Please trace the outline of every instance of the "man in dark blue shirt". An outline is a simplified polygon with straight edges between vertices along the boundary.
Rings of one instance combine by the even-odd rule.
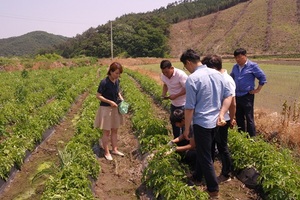
[[[251,137],[255,136],[256,132],[254,120],[254,95],[260,92],[263,86],[267,82],[265,73],[261,70],[257,63],[253,62],[248,59],[246,54],[246,50],[242,48],[234,50],[234,56],[237,63],[233,66],[231,74],[230,74],[234,80],[236,85],[236,121],[238,126],[238,130],[248,132]],[[258,79],[259,83],[258,87],[255,90],[255,79]]]

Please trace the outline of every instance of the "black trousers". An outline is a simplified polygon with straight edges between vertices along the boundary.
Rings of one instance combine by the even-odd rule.
[[[213,163],[211,150],[212,148],[214,138],[217,131],[217,128],[207,129],[198,125],[194,124],[193,126],[194,130],[194,137],[196,145],[197,158],[196,163],[196,168],[194,176],[197,180],[202,180],[203,175],[206,181],[207,189],[210,192],[219,191],[219,188],[215,171]]]
[[[232,162],[231,157],[228,146],[228,129],[230,125],[230,121],[231,120],[227,121],[225,126],[222,126],[218,127],[218,130],[216,134],[212,148],[212,157],[214,161],[215,155],[215,146],[217,146],[217,147],[222,165],[221,175],[226,176],[224,177],[229,177],[232,170]]]
[[[240,131],[248,132],[251,138],[252,137],[256,135],[256,132],[254,118],[254,94],[249,94],[249,93],[243,96],[236,97],[236,120],[239,132]]]

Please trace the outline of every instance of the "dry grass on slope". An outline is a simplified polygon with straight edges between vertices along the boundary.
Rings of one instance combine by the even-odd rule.
[[[300,137],[299,133],[300,127],[300,119],[292,120],[289,116],[276,113],[261,109],[255,109],[255,119],[256,127],[258,134],[262,135],[266,140],[280,147],[285,147],[291,149],[296,157],[300,158]]]
[[[259,54],[291,54],[300,53],[300,27],[297,15],[298,12],[296,0],[278,1],[272,0],[268,1],[260,0],[250,0],[225,10],[202,17],[188,20],[172,25],[170,32],[170,37],[169,44],[171,48],[171,56],[178,57],[182,51],[188,48],[193,48],[204,54],[211,53],[216,53],[224,55],[231,54],[238,47],[243,47],[247,49],[250,54],[258,55]]]

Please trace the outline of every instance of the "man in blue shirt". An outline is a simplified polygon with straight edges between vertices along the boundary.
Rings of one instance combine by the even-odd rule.
[[[180,60],[184,65],[185,68],[191,73],[186,82],[186,93],[185,116],[185,124],[191,124],[193,121],[194,137],[197,155],[196,168],[194,177],[197,181],[201,181],[204,175],[207,187],[207,191],[211,197],[218,197],[219,187],[213,164],[211,149],[215,134],[217,131],[217,126],[224,126],[226,122],[223,117],[228,110],[232,100],[232,95],[221,73],[204,65],[200,61],[200,57],[194,50],[190,49],[182,53]],[[184,129],[184,137],[189,141],[189,129]]]
[[[248,59],[246,54],[246,50],[242,48],[234,50],[234,56],[237,63],[233,66],[231,74],[230,74],[234,80],[236,85],[236,120],[239,131],[244,131],[249,133],[250,137],[256,136],[256,132],[254,120],[254,95],[260,92],[263,86],[267,82],[265,73],[261,70],[257,63],[253,62]],[[259,83],[258,87],[255,90],[255,79],[258,79]]]

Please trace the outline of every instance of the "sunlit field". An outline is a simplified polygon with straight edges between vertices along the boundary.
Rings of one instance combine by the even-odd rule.
[[[299,135],[300,109],[300,66],[293,64],[294,65],[271,64],[261,63],[257,62],[262,69],[266,74],[268,83],[263,88],[260,93],[255,96],[255,120],[258,133],[263,133],[263,137],[272,142],[279,143],[283,146],[289,147],[299,158],[300,154],[300,149],[299,145],[300,139]],[[154,73],[158,75],[161,73],[159,63],[157,64],[139,65],[140,71],[152,71],[148,75],[155,79]],[[223,62],[223,68],[227,69],[228,73],[230,73],[233,65],[233,61]],[[172,64],[179,69],[183,69],[183,64],[179,62],[173,62]]]
[[[268,83],[264,86],[260,93],[255,96],[255,108],[261,109],[265,109],[271,112],[276,112],[280,113],[282,110],[282,105],[286,100],[288,105],[293,106],[295,102],[297,105],[300,100],[300,62],[299,66],[291,65],[264,64],[260,64],[258,63],[261,68],[266,74]],[[160,69],[159,64],[141,65],[139,68],[149,70],[156,73],[160,73]],[[223,64],[223,68],[227,69],[228,73],[230,73],[234,63],[225,62]],[[183,69],[183,64],[179,62],[171,63],[179,69]]]

